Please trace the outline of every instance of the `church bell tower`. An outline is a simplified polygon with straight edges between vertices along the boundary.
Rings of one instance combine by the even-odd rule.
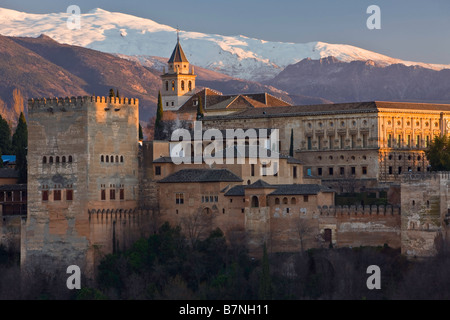
[[[164,111],[177,111],[187,100],[193,96],[195,89],[195,80],[196,76],[194,73],[194,67],[190,68],[190,65],[179,42],[179,33],[177,36],[177,43],[173,52],[168,62],[168,69],[166,73],[165,67],[162,76],[161,74],[162,84],[161,96]]]

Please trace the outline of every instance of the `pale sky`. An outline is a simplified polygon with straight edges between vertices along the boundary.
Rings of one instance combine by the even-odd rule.
[[[78,5],[83,13],[95,8],[126,13],[151,19],[157,22],[175,27],[179,26],[181,30],[228,35],[243,35],[264,40],[301,43],[313,41],[321,41],[329,43],[339,43],[352,45],[400,59],[441,64],[450,64],[450,0],[444,0],[325,0],[167,0],[161,1],[145,0],[0,0],[0,7],[33,13],[65,12],[69,5]],[[381,30],[369,30],[366,26],[366,22],[370,15],[365,12],[370,5],[378,5],[381,10]]]

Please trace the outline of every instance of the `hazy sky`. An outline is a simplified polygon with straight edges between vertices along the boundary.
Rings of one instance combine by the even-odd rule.
[[[425,1],[409,0],[235,0],[93,0],[0,0],[0,7],[8,8],[33,13],[65,12],[68,5],[75,4],[80,6],[82,13],[98,7],[110,11],[117,11],[151,19],[157,22],[175,27],[178,25],[182,30],[229,35],[242,35],[271,41],[298,42],[321,41],[331,43],[340,43],[353,45],[405,60],[450,64],[450,0],[431,0]],[[366,22],[370,15],[365,12],[370,5],[378,5],[381,10],[381,30],[369,30],[366,26]]]

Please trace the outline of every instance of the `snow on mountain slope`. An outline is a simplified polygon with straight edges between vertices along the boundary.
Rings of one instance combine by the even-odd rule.
[[[387,65],[399,63],[407,65],[418,65],[429,69],[440,70],[446,68],[450,69],[450,65],[440,65],[406,61],[397,59],[349,45],[314,42],[300,44],[292,43],[271,42],[242,36],[227,36],[180,31],[180,40],[188,59],[193,64],[235,77],[257,81],[267,80],[274,77],[288,65],[296,63],[306,58],[317,59],[333,56],[341,61],[348,62],[356,60],[372,60],[382,65]],[[146,61],[145,56],[156,56],[169,57],[174,47],[176,39],[176,29],[150,20],[126,14],[96,9],[81,15],[81,30],[70,30],[67,26],[67,20],[70,15],[66,13],[36,14],[31,14],[0,8],[0,34],[11,36],[23,36],[36,37],[44,33],[58,42],[81,46],[109,53],[116,53],[125,56],[140,56],[137,60]]]

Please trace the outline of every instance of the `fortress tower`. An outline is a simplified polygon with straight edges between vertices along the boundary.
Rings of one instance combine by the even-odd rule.
[[[138,137],[138,99],[93,97],[40,99],[28,101],[29,122],[28,177],[28,207],[27,218],[22,225],[21,262],[23,266],[38,264],[54,268],[60,266],[63,270],[71,265],[77,265],[91,275],[94,267],[103,255],[125,246],[137,223],[138,209],[138,154],[139,150]]]
[[[161,94],[163,107],[164,111],[173,111],[177,110],[190,98],[194,95],[195,87],[195,80],[196,76],[194,73],[194,67],[190,68],[189,63],[180,44],[179,38],[178,36],[176,46],[168,62],[168,71],[163,73],[161,76],[162,82],[162,87]]]

